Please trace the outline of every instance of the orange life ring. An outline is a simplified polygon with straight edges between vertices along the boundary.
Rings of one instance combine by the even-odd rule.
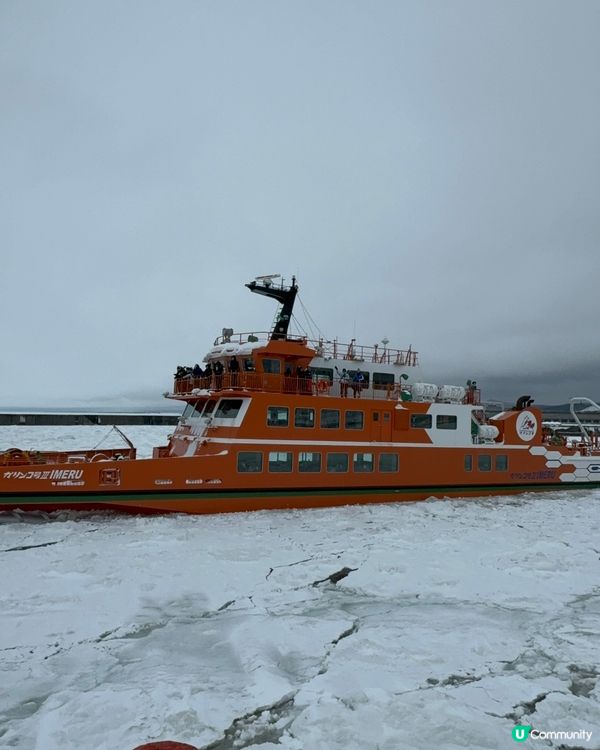
[[[329,386],[329,385],[328,381],[322,379],[317,382],[317,390],[320,392],[324,392],[328,390]]]

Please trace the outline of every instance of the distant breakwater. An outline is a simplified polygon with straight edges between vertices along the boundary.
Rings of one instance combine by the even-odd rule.
[[[92,425],[175,425],[179,418],[178,414],[172,413],[97,413],[89,412],[85,413],[73,412],[58,413],[32,412],[18,412],[10,413],[0,413],[0,426],[19,425],[29,426]]]

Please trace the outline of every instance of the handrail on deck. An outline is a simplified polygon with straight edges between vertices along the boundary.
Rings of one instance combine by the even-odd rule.
[[[328,378],[315,375],[304,377],[242,371],[233,373],[214,374],[210,377],[195,378],[188,375],[175,379],[172,396],[207,396],[214,392],[230,390],[264,391],[268,392],[320,396],[342,396],[339,378],[332,381]],[[387,383],[383,384],[373,383],[363,384],[350,382],[346,387],[346,398],[363,397],[381,400],[412,401],[411,386],[403,383]],[[480,392],[478,388],[466,392],[462,403],[476,405],[480,404]]]
[[[411,347],[404,349],[389,348],[386,343],[382,348],[378,343],[372,346],[356,345],[356,339],[352,339],[349,344],[342,344],[336,340],[330,341],[322,338],[317,340],[299,336],[287,335],[287,340],[300,342],[305,344],[316,351],[318,357],[364,362],[366,361],[412,367],[418,365],[418,352],[413,351]],[[240,345],[257,342],[267,344],[270,336],[268,332],[244,332],[218,336],[214,342],[214,346],[231,343]]]
[[[332,386],[327,380],[314,380],[310,377],[304,378],[266,373],[244,372],[214,374],[210,377],[197,378],[186,376],[179,378],[175,378],[173,395],[199,395],[202,390],[206,392],[239,389],[254,391],[265,391],[283,393],[293,393],[313,395],[326,395]]]

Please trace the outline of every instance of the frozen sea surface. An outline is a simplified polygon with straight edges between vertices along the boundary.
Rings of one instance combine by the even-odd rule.
[[[255,750],[362,750],[510,748],[512,726],[523,723],[545,731],[592,731],[592,740],[539,740],[539,747],[600,748],[600,492],[586,490],[463,501],[446,501],[214,516],[125,517],[107,514],[60,514],[55,517],[0,515],[0,668],[0,746],[22,750],[127,750],[154,739],[172,739],[215,750],[251,747]],[[106,432],[106,427],[14,428],[0,430],[0,447],[92,447]],[[125,430],[146,455],[169,431],[164,427],[138,427]],[[357,569],[338,582],[312,585],[345,566]]]

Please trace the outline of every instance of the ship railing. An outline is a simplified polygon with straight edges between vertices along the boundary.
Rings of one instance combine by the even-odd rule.
[[[310,373],[305,377],[301,377],[269,373],[260,373],[253,371],[240,371],[232,373],[214,374],[210,377],[197,378],[186,376],[174,380],[173,395],[182,397],[195,396],[207,396],[211,393],[229,390],[261,391],[279,393],[320,396],[341,396],[396,401],[413,401],[411,386],[404,383],[366,383],[362,384],[351,382],[344,386],[338,378],[332,381],[329,377]],[[475,405],[481,404],[480,390],[469,390],[462,402]]]
[[[311,377],[304,378],[268,373],[262,373],[242,371],[235,373],[214,374],[210,377],[195,378],[189,377],[176,378],[174,384],[173,395],[199,395],[205,392],[239,389],[243,390],[306,394],[323,393],[328,387],[314,382]]]
[[[357,344],[354,338],[347,344],[342,343],[337,340],[311,339],[301,336],[287,335],[287,340],[302,343],[315,350],[318,357],[356,362],[369,362],[389,364],[408,367],[417,366],[419,362],[418,353],[411,348],[405,349],[389,348],[387,344],[368,346]],[[258,342],[266,344],[269,340],[270,332],[242,332],[217,337],[214,342],[214,346],[226,344],[236,344],[240,345]]]

